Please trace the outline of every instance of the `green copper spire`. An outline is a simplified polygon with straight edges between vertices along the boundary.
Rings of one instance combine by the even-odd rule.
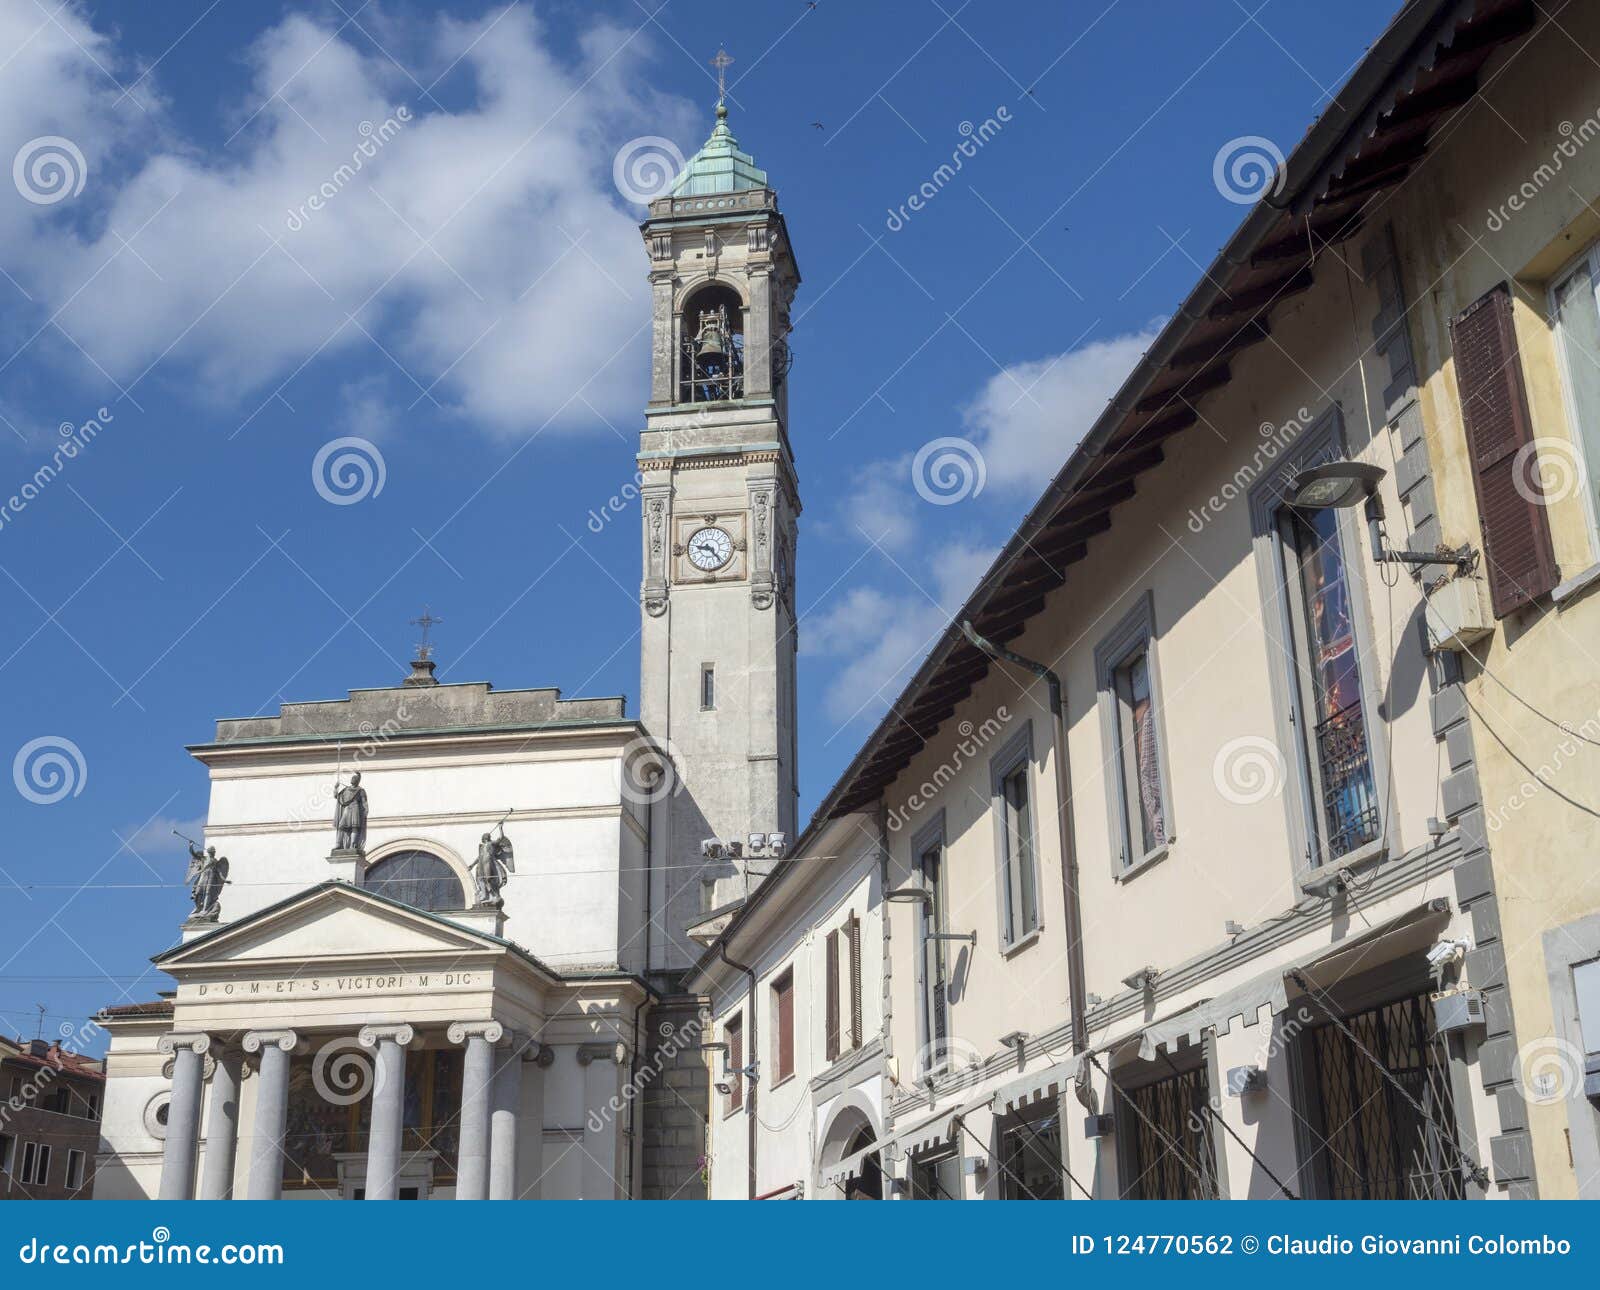
[[[669,189],[669,195],[676,197],[726,194],[768,187],[767,173],[755,165],[752,156],[742,151],[727,124],[727,107],[720,97],[716,109],[716,124],[708,140],[688,162]]]

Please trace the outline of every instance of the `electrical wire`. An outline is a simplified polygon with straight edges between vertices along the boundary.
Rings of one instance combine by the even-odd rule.
[[[1202,1107],[1211,1117],[1213,1122],[1221,1126],[1255,1161],[1286,1197],[1291,1200],[1300,1199],[1276,1174],[1226,1121],[1207,1099],[1202,1102]],[[1182,1073],[1173,1061],[1170,1055],[1163,1048],[1162,1056],[1175,1075]]]

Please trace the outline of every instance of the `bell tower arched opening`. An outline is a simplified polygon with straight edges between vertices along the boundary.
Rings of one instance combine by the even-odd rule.
[[[737,292],[726,284],[710,283],[694,292],[687,300],[681,313],[678,403],[726,402],[745,397],[745,328],[743,304]]]

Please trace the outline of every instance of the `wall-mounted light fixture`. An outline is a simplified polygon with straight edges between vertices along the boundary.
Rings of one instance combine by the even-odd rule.
[[[1453,565],[1462,573],[1468,572],[1477,562],[1478,552],[1469,546],[1448,554],[1427,553],[1388,548],[1382,529],[1384,514],[1378,487],[1386,472],[1380,467],[1357,462],[1335,461],[1312,467],[1300,473],[1292,483],[1287,504],[1300,510],[1349,509],[1364,503],[1373,560],[1378,563],[1397,563],[1412,566]]]
[[[920,887],[908,886],[891,890],[885,894],[885,899],[890,902],[920,904],[926,912],[931,909],[933,902],[932,893]],[[976,946],[977,935],[975,930],[969,933],[929,932],[924,933],[926,939],[936,941],[963,941]]]

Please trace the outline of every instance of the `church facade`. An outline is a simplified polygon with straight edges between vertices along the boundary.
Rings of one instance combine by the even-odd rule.
[[[104,1008],[99,1019],[111,1036],[97,1194],[110,1198],[686,1198],[706,1195],[705,1123],[710,1093],[699,1000],[681,991],[683,974],[794,834],[796,809],[793,571],[799,498],[786,426],[787,314],[799,278],[774,190],[733,137],[720,103],[714,132],[643,222],[653,302],[652,387],[640,444],[643,578],[641,716],[630,719],[620,698],[563,699],[557,691],[438,683],[426,642],[405,681],[332,701],[284,704],[277,716],[218,721],[214,739],[189,748],[211,778],[204,842],[190,842],[193,912],[155,962],[176,984],[158,999]]]

